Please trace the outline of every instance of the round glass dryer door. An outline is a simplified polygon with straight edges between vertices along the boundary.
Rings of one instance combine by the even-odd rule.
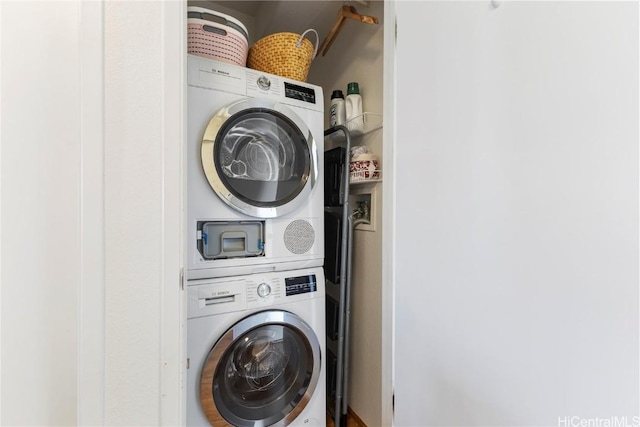
[[[260,427],[276,424],[285,426],[291,423],[307,405],[318,381],[321,363],[320,344],[313,330],[299,317],[289,312],[277,310],[255,313],[232,326],[218,341],[211,350],[202,369],[200,388],[200,396],[203,409],[211,425],[230,425],[240,427]]]
[[[250,216],[268,218],[285,215],[300,207],[308,198],[317,180],[318,155],[314,138],[303,120],[293,111],[284,105],[267,100],[255,98],[238,102],[217,112],[210,121],[204,133],[201,151],[203,167],[207,180],[217,195],[231,207]]]

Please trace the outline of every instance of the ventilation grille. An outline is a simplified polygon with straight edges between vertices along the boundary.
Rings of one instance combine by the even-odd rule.
[[[315,232],[313,226],[308,221],[302,220],[295,220],[288,225],[284,232],[284,244],[289,251],[295,254],[303,254],[308,252],[312,247],[315,241]]]

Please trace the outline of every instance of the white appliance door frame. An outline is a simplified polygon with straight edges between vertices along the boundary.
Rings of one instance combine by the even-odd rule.
[[[204,133],[201,149],[202,166],[208,182],[217,195],[230,207],[247,215],[262,218],[278,217],[293,212],[307,202],[318,178],[318,158],[316,141],[306,123],[290,108],[276,101],[260,98],[250,98],[239,101],[221,109],[212,117]],[[246,134],[240,133],[247,121],[253,121],[254,127],[246,129]],[[292,182],[286,190],[282,193],[283,183]],[[226,164],[221,164],[221,157],[226,154],[228,158],[224,160]],[[300,160],[306,162],[302,166]]]
[[[287,426],[293,422],[309,403],[317,385],[321,371],[321,350],[320,341],[311,327],[297,315],[283,310],[269,310],[252,314],[231,326],[212,347],[202,368],[200,383],[200,398],[203,411],[212,425],[232,425],[240,427],[255,427],[267,425]],[[273,395],[267,392],[276,388],[284,393]],[[264,408],[273,405],[274,409],[264,416]],[[258,419],[256,414],[261,414],[262,418]],[[292,349],[284,345],[292,344]]]

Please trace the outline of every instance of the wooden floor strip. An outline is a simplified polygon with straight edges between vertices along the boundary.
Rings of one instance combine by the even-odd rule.
[[[352,419],[356,422],[355,426],[362,427],[367,427],[365,423],[362,420],[351,408],[352,407],[348,407],[348,411],[347,413],[348,419]]]
[[[348,406],[347,419],[347,423],[346,427],[367,427],[366,425],[354,411]],[[333,420],[329,414],[327,414],[327,427],[334,427],[335,425]]]

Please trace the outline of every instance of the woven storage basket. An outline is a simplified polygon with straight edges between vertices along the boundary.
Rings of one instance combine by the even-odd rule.
[[[301,35],[285,32],[272,34],[257,41],[249,50],[247,61],[247,66],[254,69],[276,75],[304,82],[306,81],[311,62],[316,56],[319,41],[317,32],[312,29],[308,29]],[[316,42],[315,47],[310,40],[303,38],[309,32],[313,32],[316,37]]]
[[[248,34],[245,26],[239,21],[233,17],[211,10],[198,7],[188,7],[188,53],[228,63],[245,66],[248,52]]]

